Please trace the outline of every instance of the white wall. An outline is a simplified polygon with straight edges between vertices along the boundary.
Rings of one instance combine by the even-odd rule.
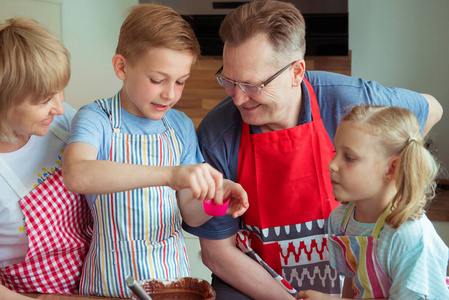
[[[121,82],[116,76],[113,70],[111,61],[116,49],[120,27],[125,17],[126,8],[139,3],[135,0],[62,0],[62,41],[71,54],[71,65],[72,69],[71,78],[68,86],[65,90],[65,100],[76,108],[100,98],[112,97],[121,87]]]
[[[130,6],[138,4],[138,0],[0,0],[0,20],[20,16],[33,18],[49,29],[60,38],[71,54],[71,78],[65,91],[65,101],[70,104],[76,109],[99,98],[110,97],[120,89],[121,83],[113,71],[111,62],[117,44],[120,26],[125,18],[126,11]]]
[[[449,11],[449,0],[430,0],[426,1],[418,0],[349,0],[349,47],[352,51],[352,75],[369,80],[375,80],[386,86],[395,86],[433,95],[441,104],[445,112],[442,119],[432,130],[429,135],[433,140],[438,151],[437,156],[442,163],[444,170],[440,177],[449,179],[449,50],[449,19],[446,15]]]
[[[33,18],[55,34],[59,38],[61,38],[61,0],[49,0],[45,1],[33,0],[0,0],[0,20],[3,21],[3,20],[15,17],[28,17]]]
[[[446,14],[449,10],[449,0],[430,0],[426,1],[418,0],[349,0],[349,47],[352,51],[352,76],[361,77],[368,80],[375,80],[386,86],[393,86],[405,88],[433,95],[441,104],[445,112],[442,119],[431,131],[429,135],[433,140],[438,150],[437,154],[442,163],[443,172],[440,178],[449,178],[449,103],[449,19]],[[449,246],[449,222],[433,222],[435,228],[445,243]]]

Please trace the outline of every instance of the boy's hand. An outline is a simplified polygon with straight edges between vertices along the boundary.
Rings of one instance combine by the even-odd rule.
[[[223,177],[221,173],[206,163],[201,164],[176,166],[172,170],[171,175],[168,181],[168,185],[175,190],[179,190],[187,188],[191,189],[194,199],[204,199],[208,200],[212,199],[217,191],[222,189],[223,185]]]
[[[227,210],[227,214],[232,214],[233,217],[236,218],[242,215],[248,209],[249,205],[247,194],[241,185],[230,180],[224,179],[223,182],[223,192],[222,190],[223,195],[222,199],[231,199]],[[220,194],[221,192],[216,193]],[[221,196],[216,195],[219,197]]]

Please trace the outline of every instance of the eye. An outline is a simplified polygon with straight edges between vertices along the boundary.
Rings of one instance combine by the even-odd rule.
[[[150,82],[157,85],[161,84],[163,81],[164,80],[157,80],[150,78]]]
[[[53,96],[52,94],[51,96],[49,96],[43,99],[38,103],[41,105],[46,105],[52,100]]]
[[[357,159],[356,158],[356,157],[353,156],[348,154],[345,154],[344,157],[345,160],[351,162]]]
[[[185,84],[185,82],[176,81],[176,84],[182,86],[186,85]]]

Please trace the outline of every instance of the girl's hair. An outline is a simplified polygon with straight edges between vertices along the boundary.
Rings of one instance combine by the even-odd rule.
[[[306,44],[305,39],[305,32],[306,26],[303,16],[293,4],[280,1],[254,1],[245,4],[230,12],[224,19],[219,30],[219,34],[224,43],[227,43],[233,46],[239,46],[251,38],[259,34],[263,34],[267,36],[276,53],[276,61],[283,64],[292,59],[292,56],[300,56],[295,59],[304,58]]]
[[[10,142],[14,141],[13,133],[10,124],[14,108],[29,99],[34,103],[46,98],[53,94],[62,90],[67,86],[70,76],[70,58],[69,53],[62,43],[49,31],[34,20],[26,18],[12,18],[0,24],[0,141]]]
[[[355,122],[371,134],[379,138],[380,144],[376,147],[387,157],[398,157],[395,172],[395,181],[397,192],[392,201],[392,211],[386,219],[386,223],[396,229],[407,220],[419,219],[425,211],[424,210],[428,202],[434,197],[436,184],[435,179],[438,173],[438,165],[432,155],[424,146],[424,141],[419,128],[419,124],[414,114],[407,109],[398,107],[368,106],[361,105],[353,108],[348,115],[343,118],[342,122],[350,121]]]
[[[121,26],[118,43],[116,50],[116,54],[120,54],[124,56],[130,64],[134,64],[146,51],[153,47],[160,47],[178,51],[190,51],[196,62],[201,52],[198,41],[189,23],[185,20],[173,9],[162,5],[152,4],[140,4],[134,6],[129,9],[129,14]]]

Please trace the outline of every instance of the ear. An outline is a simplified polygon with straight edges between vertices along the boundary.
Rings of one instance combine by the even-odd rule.
[[[112,59],[112,63],[114,71],[119,79],[123,80],[126,79],[126,71],[125,73],[126,59],[120,54],[116,54]]]
[[[389,166],[388,165],[388,170],[384,176],[385,180],[388,182],[390,182],[394,180],[395,179],[395,175],[397,163],[398,161],[398,157],[393,157],[395,158],[390,159]]]
[[[299,59],[292,65],[293,67],[294,73],[293,71],[294,76],[293,79],[293,83],[292,85],[296,87],[300,85],[303,79],[305,70],[305,60],[303,59]]]

